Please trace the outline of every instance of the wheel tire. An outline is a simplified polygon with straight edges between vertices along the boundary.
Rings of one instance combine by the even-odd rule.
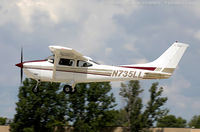
[[[65,85],[63,88],[63,92],[66,94],[68,94],[72,93],[72,87],[69,85]]]

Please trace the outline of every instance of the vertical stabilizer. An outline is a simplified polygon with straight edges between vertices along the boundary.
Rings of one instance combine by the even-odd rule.
[[[182,57],[188,46],[187,44],[181,43],[175,43],[165,51],[159,58],[152,62],[151,61],[151,65],[157,67],[156,69],[159,71],[159,70],[163,72],[173,73],[173,72],[176,68]]]
[[[139,69],[150,69],[150,68],[154,70],[155,71],[157,71],[169,73],[173,73],[173,72],[176,68],[182,57],[184,53],[188,47],[189,45],[187,44],[176,42],[171,46],[158,58],[154,61],[149,63],[143,64],[130,65],[126,65],[126,66],[130,66],[134,68],[135,67]]]

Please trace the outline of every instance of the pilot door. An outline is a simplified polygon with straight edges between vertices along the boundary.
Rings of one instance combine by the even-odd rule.
[[[67,82],[73,80],[74,80],[74,72],[75,60],[66,58],[65,57],[61,57],[60,59],[59,57],[56,68],[55,79],[56,81]]]

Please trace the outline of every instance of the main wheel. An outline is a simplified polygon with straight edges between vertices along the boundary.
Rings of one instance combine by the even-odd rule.
[[[65,85],[63,88],[63,92],[67,94],[68,94],[72,92],[72,87],[69,85]]]

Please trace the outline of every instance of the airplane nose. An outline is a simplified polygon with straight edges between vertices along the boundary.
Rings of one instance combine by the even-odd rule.
[[[19,63],[15,65],[18,67],[23,68],[23,63]]]

